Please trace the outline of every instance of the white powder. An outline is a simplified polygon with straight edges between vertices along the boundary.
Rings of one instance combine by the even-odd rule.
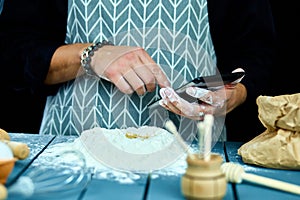
[[[95,128],[90,130],[84,131],[80,137],[71,142],[55,144],[48,148],[42,155],[44,161],[51,157],[55,159],[62,158],[65,163],[76,163],[82,167],[93,170],[94,178],[114,180],[123,183],[132,183],[140,179],[142,175],[151,172],[152,178],[156,178],[161,175],[174,176],[182,175],[185,171],[187,165],[186,162],[186,154],[174,138],[174,136],[164,129],[149,127],[143,127],[138,130],[134,128],[119,130],[111,130],[99,128]],[[99,154],[105,154],[109,155],[110,160],[115,160],[122,163],[122,167],[132,166],[129,169],[133,167],[138,170],[119,170],[120,168],[109,165],[101,160],[103,157],[99,159],[99,155],[95,155],[95,152]],[[144,165],[139,163],[149,159],[146,163],[147,164],[155,162],[153,170],[148,170]],[[111,143],[114,148],[117,149],[117,152],[122,154],[118,157],[115,152],[108,148],[108,143]],[[134,138],[130,138],[126,133],[135,134]],[[195,152],[197,147],[191,147],[191,152]],[[137,163],[129,163],[138,158]],[[128,163],[123,163],[127,160],[128,158]],[[96,152],[92,150],[96,148]],[[70,156],[73,152],[74,156]]]
[[[82,134],[90,134],[94,132],[97,134],[103,134],[109,142],[122,151],[124,151],[133,154],[150,154],[162,150],[171,144],[174,140],[174,136],[165,130],[157,127],[144,126],[139,128],[135,128],[131,127],[127,129],[112,129],[96,128],[92,130],[86,131]]]

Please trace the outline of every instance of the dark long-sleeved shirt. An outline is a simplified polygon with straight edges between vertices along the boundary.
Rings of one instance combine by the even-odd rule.
[[[66,31],[67,15],[67,0],[5,0],[3,10],[0,16],[0,36],[1,40],[0,49],[1,64],[0,69],[0,85],[1,93],[8,98],[0,100],[1,111],[10,108],[9,113],[15,116],[13,123],[6,118],[0,117],[0,127],[19,132],[23,130],[29,132],[37,132],[41,118],[46,95],[51,94],[56,91],[57,86],[45,86],[43,82],[47,74],[53,53],[58,47],[64,44]],[[248,91],[247,102],[228,115],[226,119],[229,138],[240,140],[244,140],[258,133],[256,129],[259,125],[255,100],[259,94],[263,94],[268,85],[269,71],[273,61],[274,29],[269,5],[267,0],[207,0],[211,34],[217,57],[217,66],[220,72],[229,72],[238,67],[243,67],[247,73],[243,81]],[[21,123],[30,110],[37,113],[35,123],[28,120],[29,125]],[[249,125],[249,116],[256,120],[255,130],[249,131],[249,127],[242,127]],[[236,137],[240,134],[242,138]]]

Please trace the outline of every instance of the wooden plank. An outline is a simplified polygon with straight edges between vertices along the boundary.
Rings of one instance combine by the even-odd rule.
[[[78,137],[72,136],[56,136],[51,142],[48,146],[46,150],[42,153],[38,159],[36,159],[26,172],[25,175],[39,171],[44,168],[45,173],[48,173],[48,178],[44,179],[41,183],[46,185],[46,187],[41,187],[34,196],[34,199],[59,199],[70,200],[79,199],[89,182],[91,178],[91,174],[82,170],[77,170],[77,167],[72,165],[71,161],[61,162],[60,153],[56,153],[51,149],[54,145],[71,143]],[[72,178],[74,179],[71,183],[67,181]],[[55,182],[54,186],[51,182]],[[36,184],[39,186],[39,182]],[[60,181],[55,180],[59,179]],[[47,192],[47,188],[49,189]]]
[[[143,199],[145,191],[147,180],[148,174],[138,174],[127,172],[116,171],[116,170],[103,167],[104,168],[96,171],[94,169],[92,179],[87,186],[77,190],[82,192],[80,194],[80,199],[107,199],[111,200],[128,199],[133,200],[137,199],[139,200]],[[72,140],[65,137],[56,137],[51,144],[57,144],[61,142],[71,141]]]
[[[42,153],[35,159],[18,180],[19,182],[23,178],[30,178],[30,179],[34,185],[34,193],[27,195],[32,195],[25,199],[29,199],[33,198],[37,200],[41,199],[61,199],[68,200],[79,199],[89,182],[91,178],[91,173],[84,173],[87,171],[78,170],[77,166],[72,166],[70,162],[64,162],[64,160],[59,157],[61,152],[57,152],[50,148],[54,145],[61,143],[70,142],[74,141],[76,137],[68,136],[56,136]],[[39,150],[43,140],[39,139],[32,135],[27,135],[27,138],[31,141],[35,143],[35,145],[30,145],[34,153]],[[26,195],[22,194],[13,193],[9,195],[9,199],[24,199]],[[49,136],[40,136],[46,138]]]
[[[103,199],[116,200],[125,199],[136,200],[140,200],[144,199],[144,196],[146,187],[147,179],[147,175],[145,174],[141,174],[139,179],[132,181],[134,182],[127,183],[123,183],[117,180],[113,180],[108,178],[98,178],[94,177],[88,187],[82,199],[85,200]],[[126,173],[124,173],[124,176],[126,176]]]
[[[8,178],[6,185],[7,186],[11,185],[28,167],[33,161],[49,143],[54,137],[55,136],[46,135],[48,136],[42,136],[37,134],[33,134],[13,133],[9,133],[10,137],[11,137],[11,141],[14,141],[26,143],[29,147],[30,149],[30,153],[29,157],[23,160],[18,160],[15,164],[14,168],[12,172]]]
[[[181,175],[173,176],[163,176],[159,176],[151,179],[150,185],[147,198],[149,200],[163,199],[166,200],[183,200],[185,199],[181,192]]]
[[[300,170],[283,170],[267,168],[262,167],[254,165],[250,165],[243,162],[241,157],[237,153],[238,148],[242,145],[242,143],[236,142],[226,142],[226,148],[228,157],[230,162],[234,162],[239,164],[243,166],[246,173],[250,173],[270,178],[287,182],[294,184],[300,185]],[[262,186],[244,181],[240,184],[235,184],[237,195],[239,199],[269,199],[278,199],[293,200],[300,199],[300,195],[297,195],[278,190]]]

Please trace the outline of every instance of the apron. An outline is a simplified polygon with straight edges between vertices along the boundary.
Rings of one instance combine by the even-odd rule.
[[[146,1],[123,0],[109,0],[105,1],[87,0],[69,0],[68,13],[68,21],[66,39],[66,43],[77,43],[96,42],[108,39],[116,45],[142,46],[164,71],[171,83],[172,87],[176,88],[198,76],[216,74],[216,57],[209,29],[207,6],[206,0],[169,1],[157,0]],[[175,119],[181,134],[186,129],[188,136],[192,138],[189,133],[196,131],[194,126],[189,126],[195,122],[174,115],[159,106],[150,111],[146,105],[159,97],[159,88],[152,92],[139,97],[136,93],[129,95],[123,94],[111,83],[103,79],[86,75],[82,75],[61,87],[55,96],[49,96],[46,103],[40,134],[65,135],[80,135],[82,131],[96,127],[101,127],[110,129],[115,128],[137,127],[145,125],[153,125],[161,127],[167,118]]]

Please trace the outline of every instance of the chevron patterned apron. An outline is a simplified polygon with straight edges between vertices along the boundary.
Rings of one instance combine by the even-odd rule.
[[[90,0],[69,0],[68,24],[66,38],[66,43],[95,42],[106,40],[112,41],[116,45],[142,46],[149,54],[162,68],[169,78],[173,89],[200,75],[210,75],[216,73],[215,54],[209,30],[207,6],[206,0],[108,0],[104,1]],[[146,105],[159,97],[159,87],[153,92],[140,97],[136,94],[126,95],[122,93],[108,81],[86,75],[78,77],[62,86],[56,95],[48,97],[41,127],[40,134],[66,135],[79,135],[83,131],[94,127],[115,128],[137,127],[144,125],[151,125],[162,126],[165,120],[173,116],[159,106],[153,110],[149,110]],[[191,126],[187,123],[182,123],[181,130]],[[194,131],[189,128],[189,132]]]

